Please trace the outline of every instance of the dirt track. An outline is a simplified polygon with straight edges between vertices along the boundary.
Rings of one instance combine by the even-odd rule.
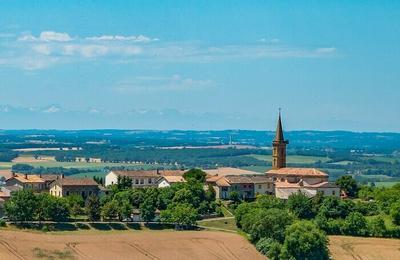
[[[219,232],[188,232],[156,231],[120,233],[95,233],[58,235],[54,234],[47,234],[13,231],[6,231],[2,230],[0,233],[0,259],[97,259],[154,259],[205,259],[209,260],[214,259],[264,259],[249,242],[240,236],[234,234]]]
[[[400,240],[396,239],[365,238],[355,237],[330,236],[330,248],[332,255],[333,259],[347,260],[351,260],[355,259],[360,260],[365,260],[390,259],[400,259]]]

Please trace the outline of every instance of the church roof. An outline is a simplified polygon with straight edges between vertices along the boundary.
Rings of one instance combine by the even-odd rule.
[[[298,176],[317,177],[328,177],[328,174],[321,171],[315,168],[294,168],[287,167],[283,168],[277,169],[272,169],[266,172],[267,175],[279,175],[288,176],[286,175],[293,176]]]

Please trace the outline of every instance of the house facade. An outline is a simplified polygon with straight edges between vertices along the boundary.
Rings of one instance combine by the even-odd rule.
[[[42,191],[46,190],[46,185],[45,180],[42,179],[39,175],[19,174],[13,174],[12,177],[6,180],[6,186],[19,186],[23,188],[24,189],[30,189],[34,191]]]
[[[105,180],[105,187],[110,186],[118,183],[118,178],[127,177],[132,180],[132,188],[158,187],[160,181],[163,177],[172,176],[180,176],[182,177],[185,171],[165,170],[150,170],[146,171],[142,170],[135,170],[133,171],[111,171],[106,175]],[[163,185],[168,185],[166,180]]]
[[[158,188],[162,188],[169,187],[174,184],[179,183],[183,183],[187,181],[182,177],[184,176],[162,176],[158,181]]]
[[[231,192],[237,192],[241,199],[251,199],[255,198],[259,194],[272,194],[274,190],[272,180],[264,176],[242,176],[235,175],[231,176],[215,176],[211,177],[206,180],[206,184],[211,185],[214,189],[216,193],[216,198],[221,199],[230,199]]]
[[[50,191],[49,191],[52,196],[61,197],[66,197],[72,195],[80,195],[83,199],[87,199],[89,196],[93,195],[98,196],[99,192],[99,187],[97,183],[93,179],[89,178],[61,178],[50,184]]]

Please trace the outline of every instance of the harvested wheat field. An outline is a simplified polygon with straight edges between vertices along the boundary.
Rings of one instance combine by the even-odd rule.
[[[242,237],[238,235],[229,233],[203,231],[199,232],[193,231],[184,232],[164,231],[155,231],[112,233],[106,233],[92,232],[76,234],[49,234],[2,230],[0,233],[0,259],[111,259],[115,260],[120,259],[236,259],[266,259],[259,254],[253,246]]]
[[[347,260],[354,259],[360,260],[385,259],[400,259],[400,240],[396,239],[367,238],[354,237],[334,236],[330,236],[330,248],[332,256],[335,259]]]

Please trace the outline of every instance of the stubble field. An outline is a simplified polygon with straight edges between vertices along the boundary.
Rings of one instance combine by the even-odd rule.
[[[98,232],[78,234],[49,234],[2,230],[0,233],[0,259],[116,259],[205,259],[209,260],[214,259],[266,259],[259,254],[253,246],[242,237],[238,235],[229,233],[204,231],[200,232],[192,231],[185,232],[163,231],[158,231],[119,233],[98,233]]]

